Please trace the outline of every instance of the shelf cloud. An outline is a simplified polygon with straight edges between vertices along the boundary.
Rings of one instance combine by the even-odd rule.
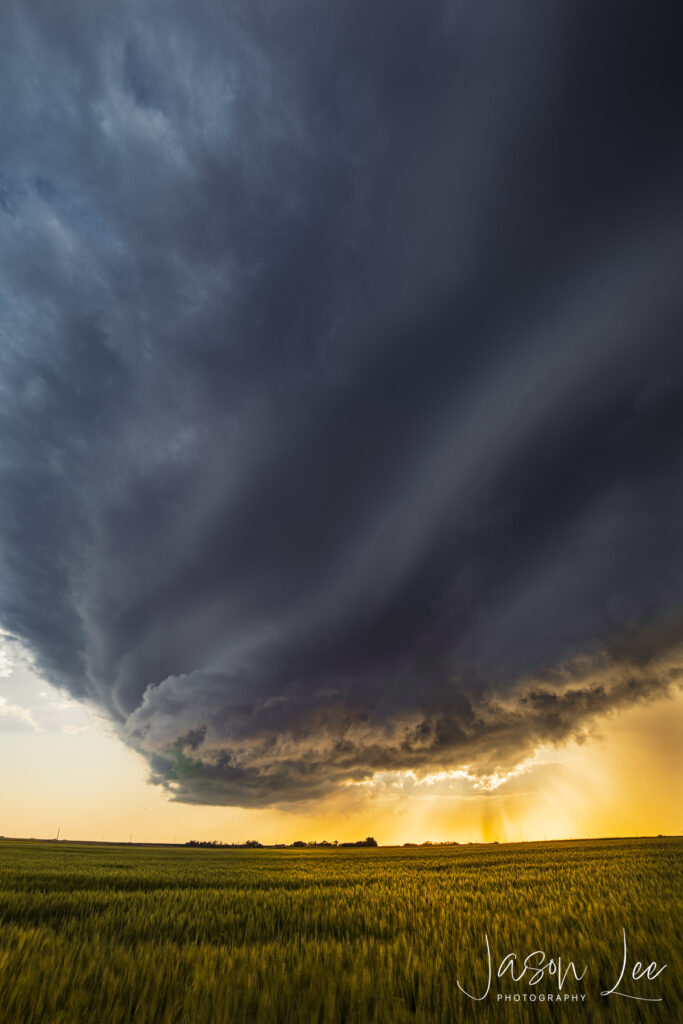
[[[251,806],[310,799],[379,771],[458,769],[489,775],[520,763],[540,744],[579,735],[597,717],[680,686],[683,636],[683,190],[681,5],[577,4],[383,3],[112,3],[95,7],[72,2],[11,5],[2,15],[0,74],[0,626],[29,649],[46,678],[109,717],[124,740],[149,758],[151,777],[182,801]]]

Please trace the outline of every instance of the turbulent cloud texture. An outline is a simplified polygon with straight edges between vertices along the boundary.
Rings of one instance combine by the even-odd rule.
[[[683,632],[683,291],[683,156],[680,4],[411,2],[85,3],[6,4],[0,15],[0,318],[0,624],[26,645],[49,680],[106,712],[126,740],[149,756],[153,777],[186,801],[252,805],[308,798],[379,771],[469,767],[488,774],[528,756],[538,743],[563,739],[616,706],[666,692],[680,679]]]

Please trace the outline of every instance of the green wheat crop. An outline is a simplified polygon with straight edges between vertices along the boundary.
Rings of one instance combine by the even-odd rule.
[[[205,850],[10,841],[0,841],[0,1024],[181,1024],[352,1024],[449,1024],[456,1021],[683,1021],[681,946],[681,839],[652,839],[452,847],[331,850]],[[558,992],[556,977],[546,977],[536,986],[495,977],[498,961],[510,951],[522,958],[536,949],[588,969],[583,982],[568,979],[563,991],[586,994],[584,1003],[504,1003],[497,994]],[[630,959],[669,965],[655,982],[624,980],[624,991],[663,999],[648,1003],[599,995],[616,981],[622,954],[622,927],[627,929]],[[485,931],[491,945],[495,973],[488,998],[476,1003],[459,990],[458,981],[475,995],[485,990],[487,970]]]

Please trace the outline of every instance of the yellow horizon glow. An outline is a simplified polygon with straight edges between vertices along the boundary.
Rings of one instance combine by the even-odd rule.
[[[45,730],[4,697],[5,724],[14,715],[16,729],[2,732],[0,767],[4,781],[0,798],[0,835],[51,838],[60,830],[61,838],[149,842],[184,842],[192,838],[236,842],[254,839],[266,843],[319,840],[346,841],[374,835],[383,846],[422,841],[495,842],[636,835],[681,834],[683,821],[676,788],[683,771],[683,693],[673,697],[615,712],[597,722],[589,739],[543,748],[507,778],[493,777],[477,786],[465,770],[440,772],[420,781],[412,772],[394,773],[347,787],[313,804],[253,809],[192,805],[173,802],[161,788],[146,783],[147,765],[142,757],[126,747],[95,718],[83,724]],[[58,698],[49,703],[70,710],[74,703]],[[57,694],[40,682],[43,699]],[[467,791],[449,792],[462,783]]]
[[[62,838],[122,841],[165,842],[210,839],[236,843],[254,838],[266,844],[304,840],[349,841],[372,834],[384,845],[426,841],[493,842],[682,832],[676,783],[683,767],[683,696],[644,703],[602,717],[583,740],[539,748],[509,772],[478,776],[466,766],[419,776],[411,771],[378,772],[371,779],[349,784],[319,801],[255,809],[181,804],[166,791],[147,782],[148,766],[143,757],[123,745],[104,720],[40,680],[26,655],[8,643],[0,644],[0,769],[5,783],[0,792],[0,835],[53,838],[59,828]]]

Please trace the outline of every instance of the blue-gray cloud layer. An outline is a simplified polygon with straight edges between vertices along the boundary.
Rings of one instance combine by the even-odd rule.
[[[252,804],[309,797],[378,769],[473,765],[489,770],[523,756],[539,741],[561,739],[616,705],[666,691],[677,676],[683,561],[683,293],[681,5],[428,3],[51,3],[6,4],[0,34],[0,430],[0,619],[29,646],[49,679],[104,709],[181,800]]]

